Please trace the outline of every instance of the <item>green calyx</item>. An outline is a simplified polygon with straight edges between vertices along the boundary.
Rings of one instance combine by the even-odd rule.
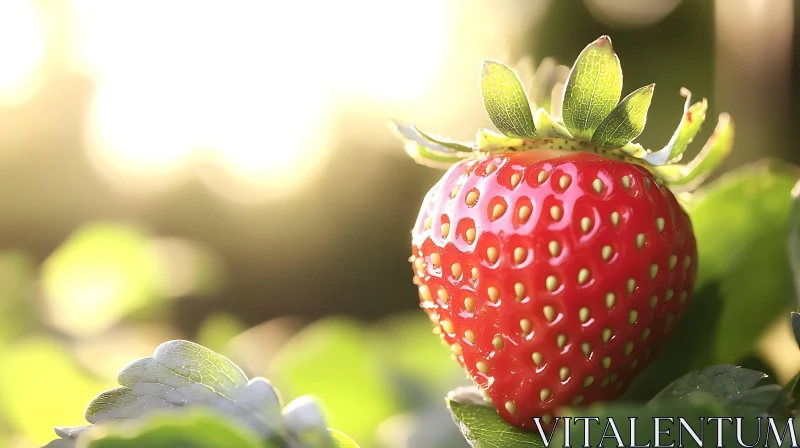
[[[664,148],[653,151],[633,142],[643,131],[654,88],[652,84],[635,90],[621,100],[622,78],[621,65],[608,36],[602,36],[590,44],[580,53],[564,83],[560,113],[551,113],[543,107],[537,108],[513,69],[497,61],[484,61],[481,70],[481,91],[487,114],[500,133],[485,129],[479,129],[475,143],[464,143],[429,135],[412,125],[391,124],[393,131],[405,144],[405,149],[418,163],[435,168],[446,168],[465,159],[480,157],[489,153],[547,149],[590,152],[644,166],[669,185],[679,190],[693,189],[722,162],[731,150],[734,130],[729,116],[721,113],[716,129],[696,158],[686,165],[679,163],[686,148],[696,135],[706,118],[707,100],[692,103],[688,89],[680,90],[686,101],[681,120],[673,136]],[[561,87],[557,80],[549,79],[553,92]],[[534,83],[541,85],[543,74],[538,69]],[[535,99],[541,104],[549,99],[548,89],[540,89],[548,97]]]

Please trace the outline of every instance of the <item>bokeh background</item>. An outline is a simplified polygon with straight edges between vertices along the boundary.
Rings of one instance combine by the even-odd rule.
[[[642,144],[657,149],[665,144],[681,117],[683,85],[710,102],[710,117],[727,110],[737,122],[736,148],[722,171],[768,156],[800,163],[800,60],[797,27],[800,5],[792,0],[503,0],[409,0],[383,3],[364,0],[273,2],[256,1],[0,0],[0,447],[38,447],[53,438],[52,426],[82,425],[82,410],[95,393],[115,385],[115,373],[127,362],[150,354],[159,343],[171,338],[189,338],[228,355],[250,375],[270,378],[288,399],[310,392],[322,398],[331,425],[348,433],[366,447],[465,447],[443,406],[444,393],[467,380],[438,343],[418,305],[409,264],[409,232],[424,194],[442,173],[413,164],[385,126],[388,119],[411,120],[429,130],[465,140],[490,123],[483,111],[477,83],[482,58],[539,63],[546,55],[569,65],[585,45],[602,34],[610,34],[625,70],[624,93],[655,81],[656,90]],[[797,356],[764,352],[763,360],[781,377],[800,367]],[[788,338],[788,329],[777,325],[769,338]],[[708,124],[697,141],[704,141],[713,126]]]

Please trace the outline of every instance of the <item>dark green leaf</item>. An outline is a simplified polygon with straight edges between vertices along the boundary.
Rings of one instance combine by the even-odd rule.
[[[712,363],[736,363],[750,351],[753,343],[767,326],[773,322],[791,303],[792,286],[786,246],[787,225],[791,199],[790,192],[797,179],[797,173],[776,164],[758,164],[744,167],[728,174],[697,192],[687,204],[697,240],[699,264],[696,291],[701,291],[710,285],[718,284],[722,304],[712,313],[719,314],[719,323],[714,337],[709,340],[696,340],[695,345],[712,345],[714,356]]]
[[[462,404],[452,400],[448,400],[448,406],[455,422],[461,430],[463,435],[473,448],[544,448],[544,444],[539,436],[534,432],[524,431],[511,426],[500,417],[492,406],[473,404]]]
[[[728,399],[746,390],[752,389],[760,381],[767,376],[763,373],[730,365],[717,365],[688,373],[681,378],[672,383],[658,394],[650,403],[664,400],[683,399],[698,391],[720,399]]]
[[[611,41],[607,36],[602,36],[583,50],[578,57],[570,73],[565,88],[562,106],[562,114],[564,123],[573,136],[589,140],[597,127],[611,112],[617,104],[620,98],[622,82],[622,73],[619,60],[613,49]]]
[[[665,431],[668,427],[670,432],[659,437],[659,446],[679,446],[679,438],[681,434],[678,418],[683,418],[701,440],[704,446],[715,446],[717,437],[715,425],[706,425],[705,431],[701,431],[700,418],[735,416],[733,414],[706,397],[699,395],[685,401],[664,401],[645,407],[632,406],[622,403],[606,403],[583,409],[569,409],[565,415],[574,418],[590,418],[599,420],[574,420],[574,424],[570,425],[570,442],[571,446],[617,447],[617,441],[613,438],[614,432],[608,421],[612,420],[624,446],[638,445],[643,446],[653,446],[657,418],[673,420],[659,420],[659,429]],[[731,424],[723,425],[723,446],[735,446],[735,429]],[[686,429],[683,430],[681,446],[691,447],[698,446]],[[745,441],[755,440],[756,436],[755,429],[748,426],[744,429]],[[557,431],[558,440],[552,446],[564,446],[562,431]],[[589,425],[589,443],[585,445],[585,424]],[[608,425],[607,438],[602,437]],[[636,417],[635,424],[631,423],[630,417]],[[632,431],[635,435],[631,441]]]
[[[514,71],[505,65],[499,62],[487,60],[483,62],[481,77],[481,87],[485,109],[493,124],[504,134],[510,137],[534,139],[537,135],[530,104],[523,87]]]
[[[647,114],[652,99],[654,84],[636,90],[623,99],[598,126],[592,137],[592,142],[601,146],[623,146],[640,135],[645,126]]]

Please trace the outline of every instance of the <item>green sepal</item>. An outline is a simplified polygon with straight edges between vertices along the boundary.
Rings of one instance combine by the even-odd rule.
[[[650,84],[634,91],[624,98],[598,126],[592,137],[592,143],[602,146],[621,146],[630,142],[640,135],[645,126],[647,114],[653,94],[654,84]]]
[[[521,82],[514,71],[507,66],[497,61],[485,60],[482,65],[481,76],[481,88],[485,109],[490,119],[497,128],[508,137],[534,139],[537,134],[529,101]]]
[[[654,165],[662,165],[666,163],[676,163],[681,159],[682,155],[694,138],[698,132],[705,120],[708,105],[706,99],[691,105],[691,93],[687,88],[682,88],[680,92],[686,99],[681,120],[676,130],[668,144],[662,149],[653,153],[648,156],[648,162]]]
[[[520,146],[524,143],[524,140],[516,138],[512,138],[492,131],[488,129],[480,129],[476,135],[476,139],[478,147],[478,150],[487,152],[500,149],[508,148],[512,148]]]
[[[416,162],[427,167],[442,169],[446,169],[454,164],[472,156],[473,149],[464,145],[470,151],[457,151],[452,148],[442,144],[421,133],[417,128],[412,125],[402,125],[395,122],[388,123],[390,130],[404,143],[404,148],[407,153]],[[455,145],[460,145],[452,142]]]
[[[640,144],[636,143],[628,143],[620,148],[623,152],[635,158],[645,158],[648,154],[647,150]]]
[[[687,165],[678,164],[658,166],[653,167],[653,171],[677,191],[684,191],[693,189],[709,176],[724,160],[730,152],[733,145],[734,127],[727,112],[719,115],[718,123],[712,135],[698,155]]]
[[[439,137],[433,137],[419,129],[415,125],[411,124],[411,128],[424,139],[431,143],[435,144],[460,152],[470,152],[477,149],[477,145],[474,143],[463,143]]]
[[[543,108],[539,108],[536,113],[534,118],[539,138],[557,138],[572,139],[572,137],[568,130],[563,125],[558,122]]]
[[[565,87],[562,105],[562,114],[564,123],[572,135],[589,141],[596,128],[611,112],[620,100],[622,81],[622,74],[620,62],[613,48],[609,36],[602,36],[592,43],[585,47],[578,57],[570,73]]]

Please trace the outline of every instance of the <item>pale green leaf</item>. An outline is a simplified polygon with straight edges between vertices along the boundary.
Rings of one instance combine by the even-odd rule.
[[[654,84],[636,90],[624,98],[599,125],[592,137],[592,142],[601,146],[621,146],[627,144],[640,135],[645,126],[647,113],[652,99]]]
[[[311,397],[301,396],[281,410],[281,401],[275,389],[263,378],[248,379],[236,365],[226,358],[198,344],[177,340],[160,344],[152,357],[140,359],[129,364],[119,372],[118,382],[123,386],[101,393],[90,402],[85,413],[86,420],[96,425],[70,428],[56,428],[56,433],[63,439],[73,440],[98,427],[103,428],[109,423],[132,421],[151,416],[155,412],[184,412],[189,408],[213,411],[257,435],[262,440],[272,440],[293,446],[329,448],[333,443],[319,405]]]
[[[567,129],[563,125],[559,123],[543,108],[539,108],[535,115],[535,122],[539,138],[556,138],[571,139],[572,137]]]
[[[622,74],[620,62],[612,46],[611,40],[606,36],[602,36],[584,49],[578,57],[570,73],[565,87],[561,113],[566,126],[573,136],[589,140],[598,126],[616,106],[620,98],[622,83]]]
[[[483,62],[481,76],[481,87],[485,109],[493,124],[504,134],[510,137],[534,139],[537,134],[529,101],[524,89],[517,76],[511,68],[499,62],[487,60]]]

